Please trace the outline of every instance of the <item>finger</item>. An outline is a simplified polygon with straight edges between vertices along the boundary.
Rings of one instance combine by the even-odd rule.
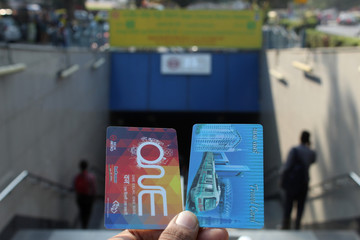
[[[124,231],[117,235],[109,239],[110,240],[146,240],[158,240],[159,237],[162,231],[163,230],[124,230]]]
[[[183,211],[185,212],[182,212],[173,219],[171,221],[167,227],[162,233],[160,236],[159,240],[193,240],[197,239],[198,232],[199,230],[199,226],[198,221],[196,217],[193,213],[188,211]]]
[[[227,230],[222,228],[207,228],[203,229],[199,232],[197,240],[228,240],[229,238]]]

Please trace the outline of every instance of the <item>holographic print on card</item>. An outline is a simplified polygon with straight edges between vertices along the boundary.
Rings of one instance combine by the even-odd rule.
[[[108,127],[106,141],[106,175],[105,198],[105,227],[111,229],[164,229],[171,219],[176,215],[183,210],[180,180],[178,152],[176,131],[174,129],[154,128],[120,127]]]
[[[186,201],[186,209],[193,212],[198,216],[200,227],[242,228],[246,228],[250,229],[263,227],[264,221],[263,180],[263,129],[261,125],[255,124],[196,124],[193,128],[189,170]]]

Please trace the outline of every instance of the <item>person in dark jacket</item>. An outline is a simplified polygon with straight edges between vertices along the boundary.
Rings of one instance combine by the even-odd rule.
[[[306,200],[308,189],[309,179],[309,171],[310,165],[316,161],[316,155],[315,151],[310,149],[310,133],[307,131],[302,131],[300,139],[300,145],[293,147],[290,151],[288,155],[287,160],[282,170],[282,183],[281,185],[284,190],[285,194],[284,212],[282,225],[282,229],[290,229],[291,221],[291,214],[294,202],[297,202],[297,212],[295,224],[295,229],[300,229],[301,221],[302,216]]]

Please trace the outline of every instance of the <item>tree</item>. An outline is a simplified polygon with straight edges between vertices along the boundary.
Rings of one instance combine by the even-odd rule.
[[[74,12],[75,8],[74,5],[75,1],[73,0],[66,0],[62,1],[64,2],[64,7],[65,7],[69,23],[70,21],[71,23],[74,18]]]
[[[180,6],[180,7],[184,8],[191,4],[192,3],[196,1],[194,0],[172,0]]]
[[[290,0],[270,0],[268,1],[271,8],[287,8],[288,6],[288,2],[289,4]],[[292,3],[292,0],[291,1]]]
[[[8,2],[8,0],[0,0],[0,8],[8,8],[9,7]]]
[[[81,9],[85,9],[85,4],[86,0],[76,0],[75,3],[76,7],[80,8]]]
[[[74,12],[75,8],[85,9],[85,0],[52,0],[52,4],[55,9],[65,8],[68,18],[69,22],[70,21],[74,19]],[[3,0],[0,0],[1,1]]]
[[[308,3],[315,8],[325,9],[328,8],[335,8],[339,10],[346,10],[352,7],[360,5],[358,0],[326,0],[328,1],[320,0],[312,0]]]

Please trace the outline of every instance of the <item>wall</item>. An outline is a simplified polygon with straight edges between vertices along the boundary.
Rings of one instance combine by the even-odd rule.
[[[209,52],[211,56],[211,75],[163,75],[160,70],[161,62],[161,53],[151,52],[137,52],[133,53],[117,51],[111,52],[111,84],[110,99],[111,125],[159,127],[176,128],[179,145],[180,170],[186,185],[190,152],[192,126],[196,123],[258,123],[259,115],[259,81],[260,51]]]
[[[157,53],[135,53],[113,52],[111,55],[112,64],[111,71],[111,85],[110,106],[112,111],[159,111],[182,112],[225,112],[248,113],[259,113],[259,66],[260,60],[258,51],[243,51],[245,52],[227,53],[211,52],[211,65],[212,71],[210,75],[164,75],[160,73],[161,58],[161,54]]]
[[[261,81],[261,116],[265,131],[265,164],[269,169],[279,167],[285,159],[290,148],[299,143],[300,132],[304,129],[308,129],[312,134],[312,146],[317,152],[317,163],[311,167],[311,185],[318,183],[330,178],[353,171],[360,175],[360,150],[359,146],[360,140],[360,73],[358,69],[360,61],[360,49],[354,48],[318,49],[314,50],[302,49],[282,50],[278,51],[274,50],[267,51],[264,57]],[[304,224],[310,224],[349,219],[360,216],[359,188],[342,188],[320,198],[309,200],[304,215]],[[309,75],[292,66],[292,61],[299,61],[313,66],[313,73]],[[269,194],[277,191],[276,184],[277,179],[273,178],[267,189]],[[269,75],[269,70],[275,70],[284,75],[284,79],[278,79]]]
[[[0,65],[5,65],[9,63],[9,55],[14,63],[24,63],[28,66],[24,71],[0,77],[0,187],[5,186],[15,176],[23,170],[33,173],[68,186],[72,185],[73,178],[78,170],[78,161],[82,158],[87,158],[91,165],[103,172],[105,147],[105,133],[108,120],[108,65],[107,53],[92,53],[88,51],[72,49],[66,51],[48,46],[38,46],[10,45],[10,53],[5,48],[0,49]],[[27,181],[0,203],[0,232],[15,215],[20,215],[38,218],[52,219],[60,221],[74,221],[77,214],[74,195],[61,195],[57,192],[40,184]],[[58,79],[57,72],[70,64],[79,64],[81,69],[66,79]],[[91,63],[99,57],[105,57],[106,63],[96,70],[91,70]]]

